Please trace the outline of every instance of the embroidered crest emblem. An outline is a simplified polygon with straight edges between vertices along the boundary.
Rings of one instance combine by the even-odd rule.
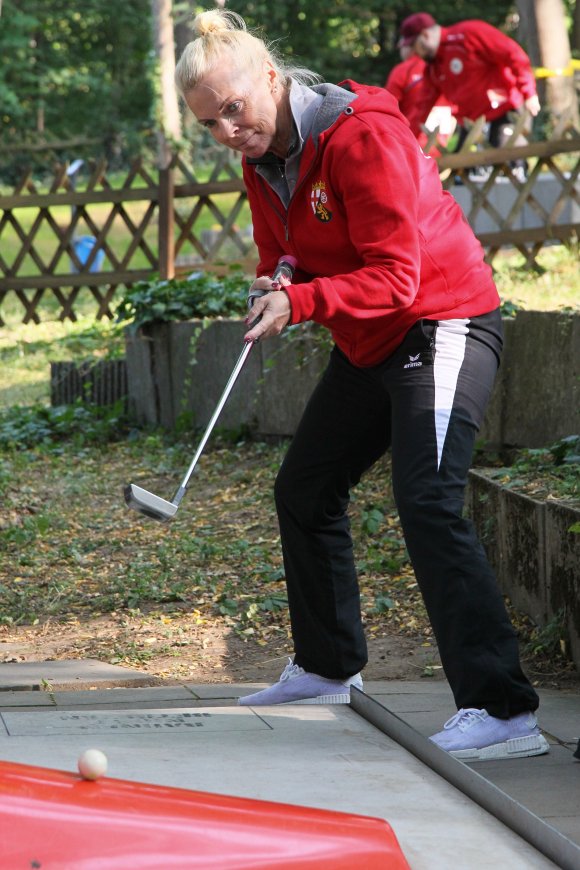
[[[456,75],[460,74],[463,70],[463,61],[459,58],[453,58],[450,62],[449,67],[451,72]]]
[[[326,190],[326,183],[320,179],[313,184],[311,194],[311,206],[315,217],[322,222],[329,222],[332,218],[332,213],[327,206],[328,198]]]

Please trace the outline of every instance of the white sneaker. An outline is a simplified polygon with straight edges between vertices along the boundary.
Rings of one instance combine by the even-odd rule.
[[[483,182],[487,181],[490,177],[493,171],[493,167],[485,166],[477,166],[472,169],[468,174],[468,178],[472,181]]]
[[[282,673],[278,682],[259,692],[239,698],[237,704],[257,706],[288,704],[350,704],[350,688],[352,684],[362,691],[363,683],[359,673],[344,681],[328,679],[306,671],[289,659],[289,662]]]
[[[549,752],[549,745],[537,726],[537,720],[533,713],[526,712],[505,720],[490,716],[485,709],[466,708],[461,709],[445,723],[443,731],[431,736],[430,740],[456,758],[466,761],[493,760],[534,756]]]

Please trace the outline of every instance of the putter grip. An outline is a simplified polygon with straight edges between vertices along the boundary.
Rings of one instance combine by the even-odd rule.
[[[279,282],[283,276],[291,281],[298,261],[291,255],[283,255],[279,260],[271,278],[272,282]],[[248,308],[251,309],[255,300],[272,291],[269,290],[255,290],[250,293],[248,297]],[[257,319],[254,323],[258,322]]]
[[[283,277],[285,277],[291,281],[298,261],[291,255],[283,255],[279,260],[273,275],[272,276],[272,282],[278,282]]]

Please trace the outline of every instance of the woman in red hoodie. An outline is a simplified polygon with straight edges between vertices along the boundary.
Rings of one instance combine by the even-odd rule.
[[[330,329],[335,343],[327,368],[308,403],[278,475],[275,492],[288,590],[295,656],[274,686],[241,699],[241,704],[348,703],[351,685],[360,688],[367,655],[347,510],[351,487],[390,448],[392,453],[393,489],[408,549],[459,712],[432,739],[445,750],[471,758],[514,757],[544,753],[548,748],[533,715],[539,699],[520,668],[517,642],[493,574],[469,521],[463,517],[463,496],[473,448],[498,366],[502,343],[499,298],[481,248],[451,195],[442,190],[435,162],[424,155],[392,96],[383,89],[345,82],[340,86],[319,83],[314,73],[289,68],[232,13],[212,9],[197,16],[193,25],[198,37],[186,47],[176,69],[177,85],[192,112],[218,142],[241,153],[259,260],[253,291],[265,293],[252,305],[246,341],[279,334],[285,326],[312,320]],[[299,261],[292,283],[281,288],[269,278],[284,253]]]

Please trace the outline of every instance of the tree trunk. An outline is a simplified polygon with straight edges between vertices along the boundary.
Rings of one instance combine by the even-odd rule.
[[[576,0],[573,15],[573,23],[571,45],[573,51],[580,52],[580,4],[579,0]]]
[[[561,127],[568,121],[579,127],[578,104],[570,65],[571,57],[570,45],[566,25],[564,6],[562,0],[518,0],[522,29],[530,57],[534,66],[538,65],[550,71],[539,90],[541,100],[545,102],[551,113],[555,126]]]
[[[166,168],[171,159],[171,148],[170,141],[179,139],[181,135],[181,119],[177,94],[174,82],[175,60],[175,51],[173,27],[172,0],[151,0],[153,30],[155,50],[158,63],[160,91],[158,105],[157,120],[159,129],[158,136],[158,156],[160,169]]]

